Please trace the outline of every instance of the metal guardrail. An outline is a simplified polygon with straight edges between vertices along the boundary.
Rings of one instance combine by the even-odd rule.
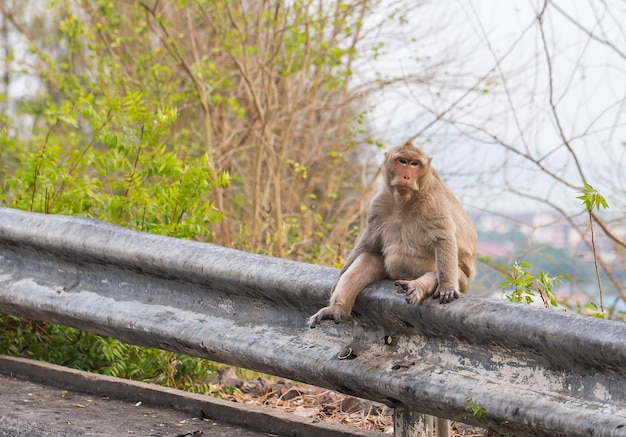
[[[313,384],[397,407],[484,426],[500,431],[537,436],[626,436],[626,324],[467,296],[443,306],[432,300],[411,307],[398,295],[390,281],[383,281],[365,290],[357,301],[351,321],[340,325],[329,323],[310,331],[306,325],[307,318],[325,303],[337,272],[333,269],[246,253],[213,245],[141,233],[87,219],[29,213],[0,208],[0,312],[62,324],[114,337],[126,342],[180,352]],[[337,357],[346,347],[353,350],[348,360]],[[474,407],[474,415],[466,407]]]

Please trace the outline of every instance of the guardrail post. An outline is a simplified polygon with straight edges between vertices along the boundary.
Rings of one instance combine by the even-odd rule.
[[[430,437],[434,436],[434,417],[405,409],[401,407],[396,407],[394,410],[394,437]]]

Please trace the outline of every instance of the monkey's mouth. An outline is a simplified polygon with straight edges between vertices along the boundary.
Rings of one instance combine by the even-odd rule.
[[[409,197],[412,193],[413,189],[409,187],[405,186],[396,186],[395,189],[398,194],[403,197]]]

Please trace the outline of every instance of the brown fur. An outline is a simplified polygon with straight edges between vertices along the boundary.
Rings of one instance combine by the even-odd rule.
[[[406,292],[406,300],[414,305],[430,293],[442,303],[447,303],[457,298],[459,291],[466,292],[475,275],[475,262],[477,239],[475,228],[457,199],[445,186],[436,170],[431,167],[431,158],[409,142],[385,153],[384,171],[385,185],[372,201],[368,213],[367,228],[348,257],[332,290],[329,306],[323,308],[310,318],[309,325],[312,329],[323,320],[332,320],[336,323],[349,316],[358,294],[367,286],[383,278],[390,278]]]

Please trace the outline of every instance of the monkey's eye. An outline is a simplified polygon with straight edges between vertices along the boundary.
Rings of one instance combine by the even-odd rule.
[[[421,165],[421,162],[417,160],[411,160],[404,158],[398,158],[397,161],[402,165],[407,166],[405,165],[409,165],[412,167],[417,167]]]

